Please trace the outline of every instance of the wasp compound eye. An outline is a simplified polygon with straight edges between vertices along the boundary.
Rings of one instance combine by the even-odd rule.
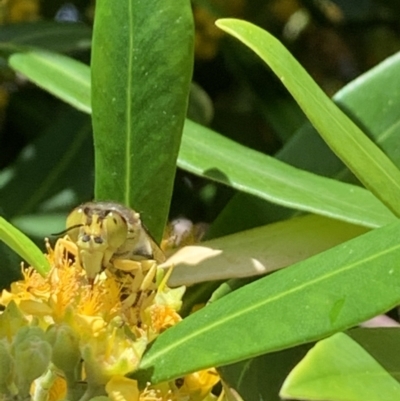
[[[84,225],[86,220],[86,216],[83,211],[83,209],[79,207],[75,209],[68,215],[66,223],[66,226],[68,234],[72,241],[76,242],[78,239],[79,234],[80,230],[80,227]]]
[[[126,241],[128,233],[128,229],[127,224],[120,214],[116,212],[110,212],[104,219],[103,223],[103,227],[107,234],[107,239],[110,245],[114,248],[118,248]]]

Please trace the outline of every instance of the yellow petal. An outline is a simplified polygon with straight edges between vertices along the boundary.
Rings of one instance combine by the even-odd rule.
[[[184,386],[180,389],[190,394],[192,400],[201,400],[208,395],[208,393],[212,390],[213,386],[219,382],[220,378],[217,372],[214,368],[208,369],[193,373],[185,376],[184,381]]]
[[[65,398],[67,391],[67,387],[66,382],[64,378],[58,376],[55,380],[53,384],[53,385],[49,391],[49,395],[48,400],[51,401],[56,401],[65,399]]]
[[[28,315],[41,316],[51,315],[52,313],[52,309],[49,305],[42,302],[31,300],[22,300],[19,305],[20,309],[26,314]]]
[[[139,401],[139,392],[137,384],[137,381],[127,378],[123,376],[114,376],[106,385],[106,391],[109,397],[113,401]]]

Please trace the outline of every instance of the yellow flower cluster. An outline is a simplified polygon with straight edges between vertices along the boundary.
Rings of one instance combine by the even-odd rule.
[[[86,400],[101,396],[105,400],[126,401],[201,400],[214,398],[210,390],[220,379],[213,369],[188,375],[181,380],[146,387],[140,390],[136,381],[124,376],[136,369],[148,344],[166,329],[181,320],[178,312],[185,287],[171,289],[166,285],[167,275],[155,267],[155,261],[131,262],[138,264],[133,272],[126,273],[110,269],[100,274],[93,284],[89,284],[84,270],[74,262],[64,246],[67,239],[59,239],[54,251],[48,244],[48,258],[52,269],[44,278],[31,268],[23,269],[23,280],[13,283],[10,290],[1,292],[0,302],[5,308],[0,317],[0,398],[6,400],[31,399],[35,401],[54,401],[66,398],[71,401]],[[147,279],[152,281],[142,286]]]
[[[40,0],[2,0],[0,3],[0,21],[2,24],[7,23],[15,23],[27,21],[34,21],[39,18],[40,4]]]

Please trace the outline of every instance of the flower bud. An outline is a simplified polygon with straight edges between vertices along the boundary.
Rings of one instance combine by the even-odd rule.
[[[16,304],[14,300],[8,303],[8,304],[5,310],[1,313],[0,318],[0,337],[2,338],[6,337],[10,341],[18,330],[22,327],[27,325],[28,323],[27,319],[25,318]],[[1,295],[4,296],[4,294]]]
[[[89,385],[104,385],[115,375],[124,375],[135,370],[146,347],[147,343],[147,337],[143,335],[142,337],[135,339],[126,335],[125,327],[116,327],[111,323],[105,331],[96,337],[91,338],[82,348],[82,357],[85,364],[86,378]]]
[[[71,327],[65,324],[59,324],[49,327],[45,335],[46,339],[52,347],[52,361],[57,368],[64,372],[66,377],[74,380],[73,376],[79,363],[81,358],[79,346],[79,336]]]
[[[10,388],[12,388],[13,380],[13,362],[12,357],[10,353],[10,347],[7,341],[4,339],[0,341],[0,398],[11,394]]]
[[[19,392],[19,396],[22,398],[29,395],[30,387],[33,381],[43,374],[47,369],[51,360],[51,354],[52,352],[50,344],[44,339],[44,334],[43,330],[36,326],[28,326],[20,329],[15,336],[12,346],[12,353],[14,357],[14,361],[16,381]]]

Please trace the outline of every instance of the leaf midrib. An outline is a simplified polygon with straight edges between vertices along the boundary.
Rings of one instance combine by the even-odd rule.
[[[223,163],[230,164],[235,163],[235,159],[225,152],[217,150],[220,148],[222,149],[225,147],[212,147],[212,148],[203,141],[194,139],[188,135],[185,135],[187,140],[189,140],[195,143],[199,153],[212,154]],[[296,174],[313,176],[312,178],[316,180],[325,179],[325,177],[321,177],[317,175],[291,166],[267,155],[264,155],[252,149],[245,149],[248,154],[252,153],[258,158],[261,156],[269,159],[271,163],[279,165],[285,169],[294,169]],[[277,176],[270,173],[269,169],[264,169],[262,173],[265,178],[287,186],[288,185],[295,189],[298,188],[301,192],[309,194],[314,197],[313,192],[298,184],[296,180],[292,181],[288,184],[288,181],[281,177],[281,174]],[[339,183],[333,179],[327,178],[333,185],[346,185],[354,187],[354,190],[360,192],[369,193],[371,197],[376,197],[366,189],[344,183]],[[255,177],[259,177],[260,173],[258,168],[252,164],[245,166],[249,171],[253,171]],[[365,209],[358,203],[352,203],[352,208],[361,212],[365,212]],[[340,199],[334,198],[336,204],[345,206],[347,208],[349,204],[348,202],[342,202]],[[239,144],[227,138],[220,137],[217,139],[230,142],[235,146]],[[375,215],[378,219],[382,217],[382,213],[370,211],[371,215]],[[322,196],[326,199],[329,200],[334,199],[329,196]],[[197,169],[200,171],[204,171],[204,169]],[[380,199],[375,198],[378,203]],[[382,207],[386,207],[385,206],[382,202]],[[260,191],[253,191],[255,192],[260,193]],[[326,194],[325,190],[322,194]],[[192,163],[185,163],[188,165]]]
[[[162,355],[170,353],[173,349],[178,348],[183,344],[212,330],[219,326],[224,326],[229,322],[249,313],[257,309],[265,306],[284,297],[305,289],[311,286],[324,281],[336,275],[341,274],[361,264],[367,263],[384,255],[395,251],[400,248],[400,243],[394,246],[352,263],[345,265],[338,269],[334,269],[330,272],[307,282],[299,285],[289,290],[280,293],[259,303],[250,305],[243,309],[224,318],[214,322],[202,328],[175,341],[168,346],[164,346],[162,350],[145,360],[146,364],[140,368],[144,368],[151,365],[152,360],[159,359]],[[233,296],[237,296],[238,292],[235,292],[226,296],[225,299]],[[294,265],[289,269],[294,269],[296,265]]]
[[[125,179],[125,187],[124,191],[125,203],[126,206],[130,206],[131,193],[131,188],[130,184],[131,178],[130,176],[131,172],[131,159],[130,155],[131,149],[132,131],[132,112],[131,108],[132,90],[132,84],[133,57],[134,42],[133,35],[134,22],[133,21],[133,11],[132,7],[133,3],[132,1],[128,1],[128,14],[129,33],[128,42],[129,44],[127,48],[128,53],[127,80],[126,105],[126,137],[125,158],[126,162]]]

